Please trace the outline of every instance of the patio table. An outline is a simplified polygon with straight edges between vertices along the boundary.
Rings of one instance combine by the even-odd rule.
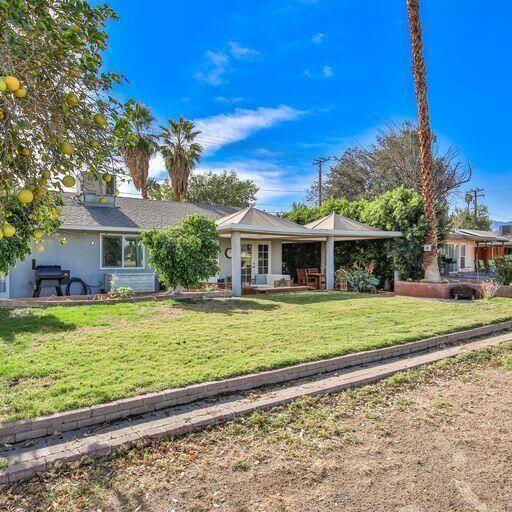
[[[316,289],[319,290],[321,289],[322,280],[324,279],[325,280],[326,279],[326,275],[325,273],[317,272],[308,272],[307,275],[314,278],[316,283]]]

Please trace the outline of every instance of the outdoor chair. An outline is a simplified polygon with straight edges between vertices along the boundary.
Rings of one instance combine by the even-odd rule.
[[[496,264],[494,259],[489,259],[488,262],[488,266],[490,271],[494,273],[496,270]]]
[[[477,270],[481,272],[488,273],[488,269],[483,260],[478,260],[478,265]]]
[[[297,272],[298,284],[302,286],[309,286],[311,285],[316,286],[316,278],[312,276],[308,276],[308,270],[306,269],[297,269]]]

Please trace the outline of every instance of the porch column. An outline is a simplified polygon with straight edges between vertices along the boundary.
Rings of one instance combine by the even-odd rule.
[[[327,290],[334,290],[334,271],[335,273],[334,264],[334,236],[328,236],[326,242],[326,286]]]
[[[235,296],[242,296],[241,277],[241,236],[240,232],[231,232],[231,263],[232,285],[232,291]]]
[[[326,268],[326,244],[325,240],[320,242],[321,250],[320,270],[320,272],[324,272]]]

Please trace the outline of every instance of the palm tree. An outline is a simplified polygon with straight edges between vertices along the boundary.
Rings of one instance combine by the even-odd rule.
[[[441,278],[437,258],[438,244],[436,208],[432,152],[432,134],[430,126],[425,64],[423,56],[422,30],[419,9],[419,0],[407,0],[409,24],[413,62],[413,71],[418,113],[419,126],[418,130],[421,158],[422,192],[424,207],[424,211],[428,224],[426,244],[431,246],[431,250],[425,251],[423,264],[425,272],[425,280],[432,282],[440,282]]]
[[[149,169],[149,162],[151,158],[157,152],[158,146],[156,140],[156,136],[152,131],[152,126],[155,119],[151,112],[150,108],[132,99],[125,103],[123,115],[116,127],[118,134],[125,163],[128,168],[135,186],[145,200],[148,198],[148,191],[147,184]]]
[[[164,158],[165,166],[170,176],[174,200],[179,201],[185,198],[188,190],[188,179],[191,171],[200,160],[203,147],[193,140],[201,133],[195,129],[195,124],[181,116],[178,120],[168,119],[169,127],[162,127],[163,132],[159,135],[163,142],[160,148]]]

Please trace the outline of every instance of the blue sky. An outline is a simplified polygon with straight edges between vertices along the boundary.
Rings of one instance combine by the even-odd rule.
[[[340,154],[350,143],[370,144],[378,128],[389,121],[415,120],[416,108],[410,68],[410,57],[405,0],[340,0],[176,1],[154,0],[150,3],[132,0],[113,0],[109,4],[120,14],[120,22],[109,25],[111,44],[105,60],[109,70],[124,73],[131,83],[119,91],[120,97],[135,97],[151,107],[160,121],[181,115],[196,120],[203,133],[202,142],[207,151],[199,169],[232,169],[255,180],[262,188],[257,205],[271,211],[285,210],[294,200],[300,201],[314,174],[312,158]],[[423,19],[432,124],[442,146],[454,144],[475,168],[471,185],[485,188],[485,201],[496,220],[512,220],[510,143],[511,83],[509,24],[512,6],[504,0],[488,5],[478,0],[423,1]],[[152,176],[165,178],[162,162],[156,159],[151,166]]]

